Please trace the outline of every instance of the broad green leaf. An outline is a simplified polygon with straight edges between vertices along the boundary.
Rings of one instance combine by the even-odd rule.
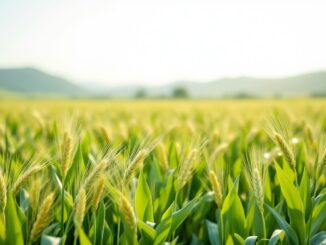
[[[292,244],[299,244],[297,235],[293,228],[292,228],[280,214],[271,207],[269,205],[265,204],[265,205],[270,212],[271,212],[278,224],[285,232],[287,238],[291,245]]]
[[[172,204],[166,211],[163,215],[161,221],[156,228],[156,232],[157,234],[155,240],[155,245],[159,245],[163,243],[169,234],[172,222],[172,215],[174,204]]]
[[[235,244],[244,244],[244,240],[245,241],[242,236],[236,233],[233,234],[234,239],[233,239],[231,234],[228,235],[226,240],[226,244],[234,245]]]
[[[17,212],[15,202],[11,194],[12,193],[9,193],[7,203],[5,214],[6,214],[6,244],[11,245],[23,245],[24,243],[22,228]]]
[[[311,234],[313,235],[317,232],[318,232],[322,224],[326,222],[326,202],[322,202],[324,203],[318,203],[320,204],[316,205],[313,211],[312,217],[312,221]]]
[[[326,231],[321,231],[323,232],[318,233],[312,237],[311,242],[310,244],[313,245],[326,245]]]
[[[41,245],[60,245],[61,243],[61,238],[59,237],[55,237],[46,235],[42,235],[41,238]]]
[[[84,231],[82,228],[79,228],[79,232],[78,230],[79,235],[79,239],[80,245],[92,245],[92,244],[89,240]]]
[[[292,181],[289,178],[286,172],[282,169],[280,167],[278,164],[275,165],[276,169],[277,175],[281,188],[282,193],[285,200],[287,204],[288,208],[290,220],[291,225],[296,232],[299,238],[300,243],[305,243],[305,232],[306,230],[305,225],[305,221],[304,208],[300,194],[298,190],[294,185]]]
[[[246,222],[244,210],[240,199],[237,193],[238,192],[239,178],[240,177],[237,177],[234,183],[232,188],[229,192],[224,201],[221,213],[223,221],[224,236],[227,237],[227,234],[232,234],[237,233],[243,237],[247,236],[246,226]]]
[[[210,220],[206,220],[205,222],[206,224],[209,240],[212,245],[219,245],[221,244],[219,235],[218,228],[217,224],[209,221]]]
[[[144,244],[153,244],[157,234],[154,228],[153,228],[144,222],[140,220],[138,220],[138,227],[141,234],[141,236],[144,242]]]
[[[246,238],[244,242],[244,245],[254,245],[256,242],[258,238],[257,236],[250,236]]]
[[[174,189],[174,170],[169,170],[167,179],[165,185],[160,188],[160,197],[159,199],[155,199],[159,201],[160,210],[164,210],[168,207],[169,203],[169,200],[174,192],[173,187]]]
[[[253,228],[254,234],[255,234],[261,239],[266,237],[265,220],[261,210],[259,209],[257,204],[255,200],[254,205],[254,213]]]
[[[230,189],[230,190],[223,203],[222,211],[222,215],[226,213],[231,207],[233,203],[233,202],[238,190],[239,178],[238,176],[235,181]],[[229,185],[230,187],[230,182]]]
[[[269,239],[268,245],[277,245],[278,242],[282,242],[284,238],[285,234],[284,230],[278,229],[276,230],[275,230],[271,236],[270,241]]]
[[[179,210],[174,213],[173,212],[172,218],[171,231],[176,231],[176,230],[189,215],[197,203],[197,198],[194,198],[194,199],[187,203],[187,205],[183,208]]]
[[[153,222],[154,221],[153,212],[153,206],[152,202],[151,193],[147,183],[143,174],[143,172],[141,172],[138,181],[135,197],[135,208],[137,216],[140,220],[145,221],[143,222],[149,221]]]
[[[304,210],[306,215],[305,219],[307,220],[308,219],[310,215],[311,203],[311,197],[310,188],[309,177],[307,172],[305,168],[303,174],[301,181],[299,189],[301,198],[303,202]]]
[[[6,235],[5,232],[5,224],[3,222],[2,218],[0,218],[0,244],[4,244],[5,240],[6,237],[4,236]]]
[[[103,200],[102,202],[100,202],[97,212],[96,219],[96,244],[101,244],[103,243],[104,229],[104,225],[106,212],[104,202],[103,204]]]
[[[191,241],[190,245],[201,245],[201,244],[197,236],[193,233],[191,237]]]

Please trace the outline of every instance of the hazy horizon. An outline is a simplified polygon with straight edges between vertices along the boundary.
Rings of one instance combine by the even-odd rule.
[[[326,41],[326,34],[323,30],[326,17],[323,12],[326,6],[323,1],[292,1],[267,3],[253,0],[242,3],[235,1],[154,1],[95,1],[48,1],[34,0],[26,1],[0,1],[0,67],[34,67],[55,75],[61,76],[80,84],[91,82],[106,85],[124,85],[128,84],[161,85],[180,80],[205,81],[227,77],[247,76],[272,78],[289,76],[326,69],[326,50],[323,45]]]

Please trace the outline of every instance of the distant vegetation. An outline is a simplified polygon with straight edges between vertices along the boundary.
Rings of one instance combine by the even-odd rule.
[[[174,89],[172,95],[173,98],[185,98],[189,97],[189,94],[186,88],[182,87],[178,87]]]
[[[182,81],[160,86],[144,86],[132,85],[103,87],[89,84],[87,88],[78,85],[60,77],[47,74],[39,70],[28,68],[20,69],[0,69],[0,90],[5,97],[9,95],[33,97],[61,97],[106,98],[210,98],[241,98],[290,97],[306,96],[317,97],[325,97],[326,93],[326,72],[318,72],[306,74],[285,78],[271,79],[246,77],[230,78],[221,79],[209,82],[200,82]]]
[[[189,93],[188,93],[187,89],[186,89],[182,87],[177,87],[172,91],[171,95],[165,96],[166,95],[149,96],[146,90],[142,89],[136,92],[135,96],[134,97],[138,99],[149,98],[156,99],[173,98],[181,99],[182,98],[187,98],[189,97]]]

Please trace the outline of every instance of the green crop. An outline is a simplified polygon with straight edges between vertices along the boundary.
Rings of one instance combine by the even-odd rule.
[[[326,100],[297,100],[189,101],[32,101],[22,101],[0,102],[0,244],[233,244],[308,244],[315,245],[326,242]]]

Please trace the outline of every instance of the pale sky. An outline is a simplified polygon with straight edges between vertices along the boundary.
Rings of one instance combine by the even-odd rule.
[[[106,0],[97,1],[67,0],[0,0],[0,67],[32,66],[80,82],[92,81],[110,85],[137,83],[150,84],[161,84],[183,79],[206,81],[227,76],[237,76],[246,75],[264,77],[284,76],[311,71],[326,69],[326,1],[302,0],[275,0],[271,1],[257,0],[236,1],[224,0]]]

